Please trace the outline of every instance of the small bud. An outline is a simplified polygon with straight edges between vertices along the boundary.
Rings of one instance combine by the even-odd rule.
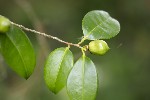
[[[9,30],[10,26],[10,22],[9,19],[6,18],[0,15],[0,33],[5,33]]]
[[[107,44],[104,40],[93,40],[95,41],[91,41],[89,44],[89,51],[93,54],[100,55],[104,55],[109,49],[109,48]]]

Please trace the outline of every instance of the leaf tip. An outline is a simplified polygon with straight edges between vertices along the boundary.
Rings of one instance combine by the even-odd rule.
[[[51,92],[55,94],[55,95],[58,94],[59,91],[53,91]]]
[[[28,76],[23,77],[27,80],[29,79],[30,75]]]

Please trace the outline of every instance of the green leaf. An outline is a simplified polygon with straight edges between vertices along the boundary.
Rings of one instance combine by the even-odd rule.
[[[26,79],[30,77],[30,76],[33,72],[35,67],[35,54],[32,46],[29,39],[28,38],[24,32],[18,28],[14,26],[11,26],[10,30],[5,34],[0,34],[0,46],[1,50],[0,50],[5,60],[10,67],[18,74]]]
[[[120,29],[120,25],[118,21],[111,17],[107,12],[99,10],[94,10],[96,11],[92,11],[88,13],[87,13],[83,19],[82,23],[82,27],[83,33],[85,38],[90,40],[103,39],[109,39],[115,36],[119,33]]]
[[[75,64],[70,73],[68,77],[67,84],[67,88],[68,94],[71,100],[94,100],[96,97],[97,90],[98,86],[98,82],[96,70],[94,63],[87,57],[86,56],[82,56]]]
[[[71,51],[70,51],[68,46],[67,48],[61,47],[63,48],[59,48],[50,53],[50,54],[46,62],[44,70],[44,77],[47,87],[48,85],[49,90],[56,94],[57,93],[63,88],[66,84],[67,77],[70,71],[73,66],[73,55]]]

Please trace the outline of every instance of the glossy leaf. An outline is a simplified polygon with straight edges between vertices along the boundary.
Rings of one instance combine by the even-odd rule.
[[[82,28],[84,36],[85,37],[90,40],[103,39],[109,39],[115,36],[119,33],[120,29],[120,25],[118,21],[111,17],[107,12],[99,10],[94,10],[96,11],[92,11],[88,13],[87,13],[83,19],[82,24]]]
[[[0,50],[5,60],[10,67],[18,74],[23,77],[27,79],[27,77],[28,79],[33,72],[35,67],[35,54],[32,46],[29,39],[28,38],[23,31],[18,28],[14,26],[11,26],[10,30],[5,34],[0,34],[0,46],[1,50]]]
[[[46,85],[48,86],[49,90],[56,94],[57,93],[63,88],[66,84],[67,77],[70,71],[73,66],[73,57],[72,53],[67,46],[67,48],[61,47],[63,48],[59,48],[50,53],[50,54],[46,62],[44,70],[44,77]]]
[[[75,64],[70,73],[68,77],[67,84],[67,88],[68,94],[71,100],[93,100],[97,97],[96,96],[98,86],[97,82],[98,84],[96,69],[94,64],[88,57],[84,56],[82,56]]]

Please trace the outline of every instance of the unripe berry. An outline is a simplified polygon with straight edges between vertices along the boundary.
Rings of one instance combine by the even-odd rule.
[[[109,48],[107,44],[104,40],[93,40],[95,41],[91,41],[89,44],[89,50],[92,54],[103,55],[109,50]]]
[[[10,26],[10,22],[9,19],[6,18],[0,15],[0,33],[5,33],[9,30]]]

